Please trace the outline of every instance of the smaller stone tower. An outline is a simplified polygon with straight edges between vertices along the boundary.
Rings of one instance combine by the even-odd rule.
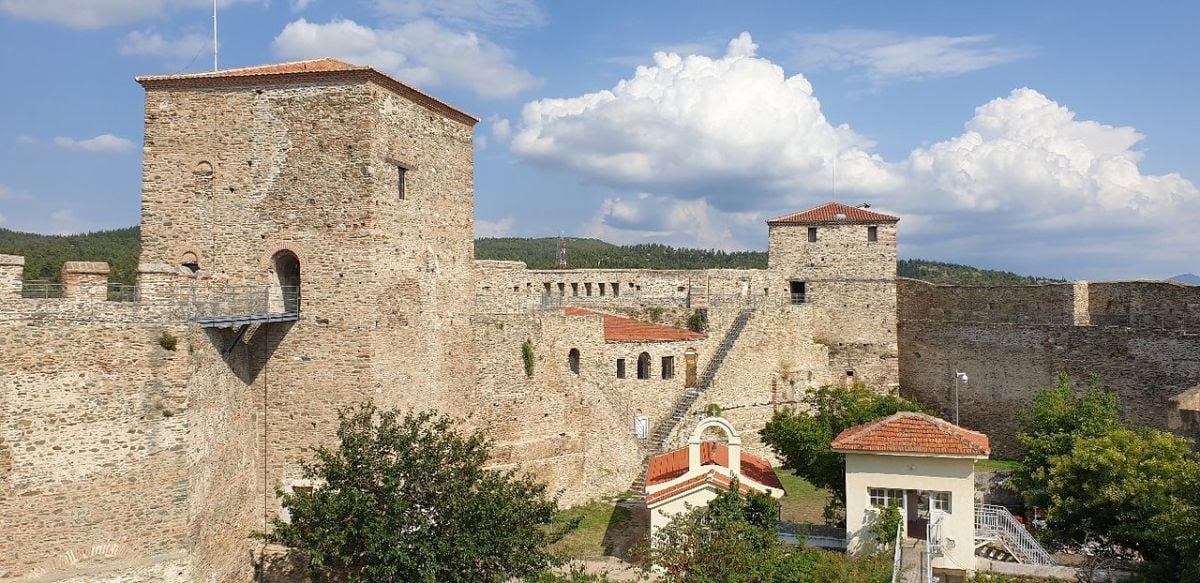
[[[830,368],[837,375],[844,375],[845,384],[860,381],[880,389],[898,383],[896,320],[896,217],[872,211],[866,204],[857,207],[831,202],[814,208],[768,220],[769,234],[769,270],[774,274],[770,295],[783,298],[785,303],[795,306],[807,306],[813,310],[814,340],[830,349]]]

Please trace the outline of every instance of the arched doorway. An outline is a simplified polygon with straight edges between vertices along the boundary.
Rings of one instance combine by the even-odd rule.
[[[271,292],[270,311],[274,313],[300,313],[300,289],[301,283],[299,258],[290,250],[281,250],[272,256],[271,267],[274,279]]]

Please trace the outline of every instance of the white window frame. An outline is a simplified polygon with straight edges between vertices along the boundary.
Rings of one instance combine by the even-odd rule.
[[[903,489],[887,488],[869,487],[867,490],[867,501],[868,507],[879,508],[887,507],[894,502],[900,506],[904,506],[905,493]],[[878,503],[878,499],[883,504]]]
[[[929,508],[931,512],[938,511],[949,514],[952,513],[952,496],[951,492],[945,491],[929,491]]]

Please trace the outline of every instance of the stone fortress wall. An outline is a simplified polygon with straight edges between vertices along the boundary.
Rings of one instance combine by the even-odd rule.
[[[1071,349],[1124,359],[1125,379],[1141,379],[1140,364],[1155,363],[1170,388],[1196,381],[1194,336],[1145,327],[1092,333],[1106,317],[1165,326],[1192,313],[1189,291],[1134,284],[1058,286],[1016,291],[945,288],[895,279],[896,223],[770,223],[770,261],[765,270],[528,270],[521,262],[473,261],[472,127],[475,119],[372,71],[317,63],[316,68],[281,74],[142,78],[147,91],[142,220],[143,250],[136,289],[109,287],[104,263],[67,263],[61,297],[42,297],[20,282],[22,258],[0,255],[0,534],[0,579],[251,580],[260,545],[246,538],[278,513],[276,492],[300,478],[297,462],[312,446],[331,443],[339,408],[370,399],[382,406],[442,410],[495,439],[496,465],[532,471],[570,504],[623,491],[637,478],[652,445],[635,438],[634,418],[645,414],[651,428],[674,428],[667,445],[678,442],[708,403],[718,404],[760,453],[756,432],[779,406],[795,405],[812,386],[861,382],[883,389],[902,384],[935,403],[943,367],[963,361],[980,367],[967,391],[988,388],[982,362],[994,347],[1007,351],[990,361],[1002,389],[966,398],[977,403],[1024,399],[1007,386],[1042,386]],[[699,310],[707,316],[706,336],[687,341],[606,340],[602,315],[568,313],[563,307],[578,307],[681,327]],[[200,313],[238,313],[236,298],[266,293],[266,312],[289,302],[273,293],[298,285],[299,320],[205,329],[189,322]],[[687,386],[686,356],[693,354],[697,374],[719,361],[712,383],[676,423],[672,415]],[[1002,434],[1006,420],[964,416],[964,424]],[[534,374],[527,377],[520,346],[528,340],[535,348]],[[644,352],[651,358],[649,379],[636,379],[636,360]],[[1147,412],[1170,391],[1145,394]],[[663,357],[675,359],[674,377],[662,375]],[[572,349],[580,354],[578,373],[567,365]],[[616,378],[616,360],[626,359],[626,378]]]
[[[1103,385],[1119,394],[1127,417],[1150,426],[1186,431],[1200,438],[1200,428],[1180,426],[1168,420],[1191,417],[1178,411],[1183,407],[1200,408],[1187,400],[1171,399],[1200,384],[1200,287],[1166,282],[1092,282],[1000,287],[941,286],[915,280],[899,279],[900,384],[902,392],[938,408],[944,418],[954,419],[954,371],[968,372],[969,382],[959,385],[959,415],[963,426],[989,433],[997,456],[1015,456],[1016,412],[1030,401],[1037,389],[1055,385],[1058,373],[1066,372],[1081,386],[1093,372],[1099,375]]]

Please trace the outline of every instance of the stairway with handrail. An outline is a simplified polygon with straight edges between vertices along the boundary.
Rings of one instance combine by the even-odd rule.
[[[981,548],[997,546],[1019,563],[1053,566],[1057,564],[1052,557],[1004,506],[982,504],[975,509],[975,545],[978,553]]]

